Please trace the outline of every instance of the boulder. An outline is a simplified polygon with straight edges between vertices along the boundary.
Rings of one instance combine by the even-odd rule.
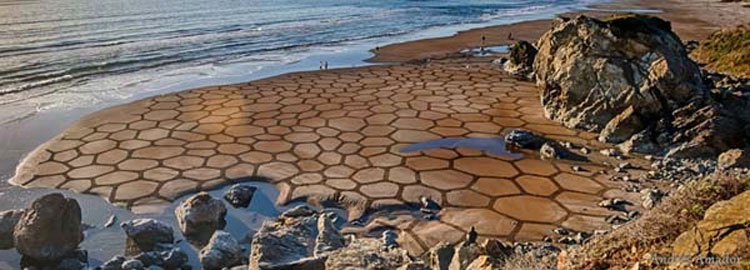
[[[718,159],[717,165],[720,169],[725,170],[739,168],[750,168],[750,149],[732,149],[721,154]]]
[[[613,119],[631,107],[644,120],[657,118],[687,104],[690,100],[706,98],[707,92],[703,84],[698,66],[688,58],[684,47],[678,36],[672,32],[670,24],[658,18],[638,15],[627,15],[603,21],[584,16],[580,16],[557,25],[541,37],[537,43],[538,53],[534,63],[537,84],[541,89],[545,116],[571,127],[600,131]]]
[[[511,46],[509,52],[510,52],[509,59],[503,62],[503,69],[510,74],[530,79],[534,77],[533,67],[534,59],[537,53],[537,49],[530,43],[526,41],[518,41]]]
[[[299,264],[308,264],[301,261],[307,262],[312,255],[315,249],[318,232],[317,226],[319,213],[305,206],[298,206],[283,213],[276,221],[270,222],[265,222],[253,237],[251,245],[251,251],[248,265],[250,269],[269,269],[282,265]],[[311,261],[310,263],[317,265]]]
[[[234,185],[224,193],[224,199],[228,202],[234,207],[237,208],[244,207],[248,207],[254,195],[254,193],[257,189],[256,187],[250,186],[241,185],[237,184],[238,185]]]
[[[226,223],[225,218],[227,210],[222,201],[216,199],[207,193],[202,192],[188,198],[175,209],[175,215],[178,222],[179,228],[183,234],[192,242],[198,245],[203,245],[208,241],[215,231],[223,229]]]
[[[747,205],[750,204],[750,191],[746,191],[728,200],[718,202],[713,205],[705,212],[704,217],[695,227],[681,234],[672,244],[672,254],[676,256],[686,256],[690,258],[694,258],[712,256],[723,258],[730,258],[735,257],[740,258],[748,254],[750,250],[750,211],[747,211]]]
[[[15,210],[9,210],[0,212],[0,249],[9,249],[14,247],[13,238],[13,232],[16,225],[23,215],[26,210],[20,209]]]
[[[140,250],[147,251],[154,250],[154,247],[158,244],[170,244],[174,242],[173,230],[172,227],[160,221],[154,219],[145,218],[141,219],[136,219],[128,221],[122,223],[121,226],[130,241],[136,245]]]
[[[242,249],[236,239],[226,232],[218,230],[213,235],[206,246],[200,252],[199,256],[203,269],[208,270],[219,270],[225,268],[229,268],[241,264],[242,258]]]
[[[537,150],[541,148],[547,140],[543,136],[533,132],[527,130],[521,129],[515,129],[508,133],[504,138],[506,145],[523,149],[528,149]]]
[[[81,209],[76,199],[66,198],[61,193],[52,193],[44,196],[34,201],[31,206],[24,213],[16,225],[13,234],[13,240],[17,251],[21,254],[41,263],[50,263],[57,262],[76,250],[83,238],[81,223]]]

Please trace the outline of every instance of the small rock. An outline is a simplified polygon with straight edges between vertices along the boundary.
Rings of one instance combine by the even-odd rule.
[[[123,256],[119,255],[118,255],[105,262],[100,266],[99,265],[98,269],[103,270],[121,270],[122,268],[123,263],[128,259]]]
[[[242,250],[237,240],[228,233],[220,230],[214,233],[206,246],[200,252],[200,259],[203,269],[208,270],[219,270],[227,267],[231,267],[240,264],[242,259]]]
[[[397,247],[398,245],[397,238],[398,240],[398,235],[395,231],[391,230],[385,230],[382,234],[381,238],[384,246],[387,248]]]
[[[155,245],[159,243],[165,243],[170,244],[174,242],[173,229],[168,225],[162,222],[152,219],[145,218],[143,219],[136,219],[124,222],[120,225],[126,234],[138,247],[140,249],[144,251],[149,251],[153,250]]]
[[[111,215],[107,221],[105,222],[104,227],[107,228],[108,228],[115,224],[116,220],[116,216],[115,215]]]
[[[243,207],[248,207],[253,197],[254,193],[257,189],[256,187],[236,184],[234,185],[228,190],[224,193],[224,199],[236,208]]]
[[[580,150],[581,153],[586,155],[590,153],[590,150],[586,147],[582,147]]]
[[[419,199],[421,206],[422,209],[426,209],[430,211],[439,210],[441,209],[441,207],[438,203],[433,200],[429,198],[424,196],[420,196]]]
[[[570,233],[567,229],[561,228],[557,228],[553,230],[556,234],[561,235],[568,235]]]
[[[144,270],[145,268],[144,264],[141,261],[133,259],[131,259],[124,262],[123,263],[121,267],[122,270]]]

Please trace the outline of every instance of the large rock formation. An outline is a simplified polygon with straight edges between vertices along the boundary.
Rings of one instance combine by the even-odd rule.
[[[18,252],[40,263],[55,263],[69,255],[76,250],[83,238],[81,227],[81,208],[75,199],[65,198],[61,193],[52,193],[44,196],[34,201],[26,211],[16,225],[13,235],[13,241]]]
[[[225,218],[227,210],[222,201],[214,198],[207,193],[201,192],[189,198],[181,204],[175,209],[175,213],[181,232],[190,240],[200,245],[204,244],[208,241],[215,231],[223,229],[226,223]]]
[[[537,84],[542,90],[542,100],[545,116],[561,122],[567,126],[599,131],[603,129],[609,122],[632,107],[639,117],[644,119],[657,118],[687,104],[692,100],[705,98],[707,93],[703,85],[698,66],[688,58],[683,45],[678,36],[672,32],[670,23],[654,17],[636,16],[625,16],[602,21],[584,16],[579,16],[556,26],[541,37],[536,45],[539,51],[534,62]]]
[[[664,154],[673,158],[696,157],[714,157],[726,150],[742,146],[746,135],[742,127],[741,112],[735,112],[713,99],[704,83],[698,66],[688,58],[685,48],[677,35],[672,32],[669,23],[658,18],[637,15],[615,17],[604,21],[582,16],[562,22],[541,37],[537,45],[539,51],[534,62],[537,84],[542,90],[542,100],[545,116],[571,127],[600,132],[599,141],[621,144],[620,148],[626,152],[631,151]]]

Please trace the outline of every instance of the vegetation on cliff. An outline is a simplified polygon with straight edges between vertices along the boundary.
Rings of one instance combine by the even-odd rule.
[[[694,59],[700,63],[705,64],[705,68],[713,71],[740,76],[750,77],[750,25],[743,25],[733,28],[724,29],[716,32],[706,39],[701,41],[700,45],[690,54]]]

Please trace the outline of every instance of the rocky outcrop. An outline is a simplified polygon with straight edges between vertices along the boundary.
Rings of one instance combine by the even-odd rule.
[[[720,169],[724,170],[735,169],[750,169],[750,149],[732,149],[721,154],[718,159],[717,165]]]
[[[397,269],[403,265],[412,262],[405,250],[398,248],[384,248],[383,242],[373,238],[355,238],[345,247],[343,247],[329,254],[325,262],[325,270],[367,269],[380,270],[384,270]]]
[[[177,219],[180,231],[192,242],[198,245],[203,245],[208,241],[215,231],[223,229],[226,223],[225,218],[227,210],[222,201],[216,199],[207,193],[201,192],[189,198],[179,205],[175,210],[175,215]]]
[[[513,75],[529,79],[534,77],[533,63],[537,53],[537,49],[530,43],[526,41],[518,41],[510,47],[509,54],[510,52],[509,58],[502,61],[502,69]]]
[[[744,145],[745,132],[739,111],[731,109],[714,99],[703,80],[701,72],[695,63],[690,60],[681,41],[672,31],[669,23],[658,18],[638,15],[619,16],[603,21],[583,16],[560,23],[541,37],[537,45],[539,52],[534,62],[537,84],[542,89],[542,100],[545,116],[571,127],[600,132],[599,141],[620,144],[619,148],[626,152],[659,153],[671,158],[700,157],[712,158],[729,149]],[[740,101],[738,107],[744,108]]]
[[[695,227],[681,234],[672,244],[672,253],[676,256],[685,256],[688,258],[723,258],[721,259],[741,258],[750,253],[750,211],[747,211],[747,205],[750,204],[750,191],[747,191],[728,200],[716,203],[709,208],[705,213],[703,220],[699,221]],[[745,261],[745,267],[750,267]]]
[[[253,197],[254,193],[257,189],[256,187],[248,186],[238,184],[233,186],[224,193],[224,199],[231,204],[234,208],[244,207],[248,207]]]
[[[13,239],[13,235],[14,229],[16,225],[23,215],[26,210],[18,209],[16,210],[9,210],[0,212],[0,250],[5,249],[9,249],[14,247]]]
[[[216,231],[207,244],[200,252],[200,259],[203,269],[208,270],[218,270],[234,266],[241,264],[242,256],[242,249],[237,240],[228,233],[223,231]]]
[[[83,238],[81,223],[81,209],[77,201],[70,198],[65,198],[61,193],[52,193],[44,196],[34,201],[22,216],[16,225],[13,235],[13,239],[16,249],[19,253],[40,263],[50,263],[57,262],[76,250]]]
[[[173,230],[172,227],[164,223],[154,219],[142,218],[144,219],[135,219],[121,223],[121,227],[131,242],[137,246],[141,251],[149,251],[153,250],[157,244],[170,244],[174,242]]]

